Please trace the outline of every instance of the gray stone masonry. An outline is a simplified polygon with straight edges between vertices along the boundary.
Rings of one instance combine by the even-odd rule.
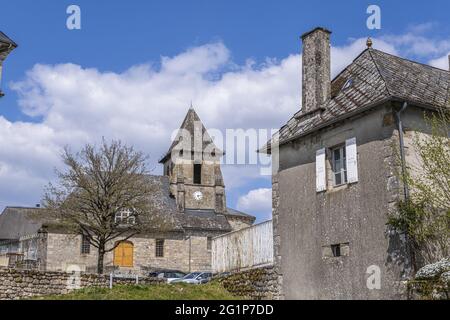
[[[219,276],[216,278],[224,287],[228,291],[234,295],[252,299],[255,300],[277,300],[281,298],[278,282],[278,275],[272,266],[268,266],[242,271],[236,272],[226,276]]]
[[[79,276],[70,273],[54,272],[46,272],[25,270],[5,269],[0,269],[0,300],[13,300],[30,298],[36,296],[65,294],[77,289],[88,287],[109,287],[109,275],[80,274]],[[158,284],[164,282],[164,280],[155,278],[139,278],[139,284],[146,285]],[[114,278],[114,284],[135,284],[135,279],[121,278],[120,279]]]

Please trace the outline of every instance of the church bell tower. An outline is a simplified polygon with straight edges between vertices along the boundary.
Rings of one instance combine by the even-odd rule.
[[[203,124],[192,106],[191,106],[170,148],[160,162],[164,167],[164,175],[169,176],[171,196],[175,197],[178,209],[181,213],[187,210],[202,210],[213,211],[218,214],[223,214],[226,210],[225,188],[222,174],[220,166],[220,159],[224,152],[216,147]]]

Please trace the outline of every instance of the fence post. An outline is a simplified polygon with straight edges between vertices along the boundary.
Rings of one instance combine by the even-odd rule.
[[[113,285],[113,273],[110,273],[109,286],[110,289],[112,289]]]
[[[139,277],[136,273],[136,285],[140,284],[139,283]]]

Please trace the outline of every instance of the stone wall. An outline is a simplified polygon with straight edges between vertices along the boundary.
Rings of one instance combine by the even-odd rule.
[[[219,276],[215,279],[222,284],[226,290],[234,295],[248,298],[256,300],[277,300],[281,298],[278,282],[278,275],[275,271],[273,266],[269,266],[267,267],[263,267],[237,272],[224,276]]]
[[[277,276],[279,295],[279,299],[284,299],[283,286],[283,278],[281,265],[282,261],[281,252],[281,238],[279,224],[279,177],[275,172],[272,177],[272,215],[273,235],[274,257],[274,271]]]
[[[28,298],[36,296],[65,294],[77,289],[88,287],[109,287],[109,275],[82,274],[78,276],[69,273],[55,272],[48,272],[24,270],[6,269],[0,269],[0,300],[8,300]],[[164,280],[155,278],[139,278],[139,284],[150,285],[164,282]],[[114,278],[114,284],[135,284],[136,279],[118,278]]]
[[[408,284],[408,300],[450,300],[450,282],[437,279],[439,280],[432,280],[410,281]]]

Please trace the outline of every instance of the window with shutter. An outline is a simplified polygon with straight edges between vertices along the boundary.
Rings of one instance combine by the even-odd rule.
[[[353,183],[358,182],[358,172],[357,155],[357,151],[356,138],[353,138],[346,140],[346,144],[345,148],[346,152],[346,165],[347,169],[348,183]]]
[[[324,148],[319,150],[316,153],[316,190],[317,192],[321,192],[326,190],[326,165],[325,150]]]

